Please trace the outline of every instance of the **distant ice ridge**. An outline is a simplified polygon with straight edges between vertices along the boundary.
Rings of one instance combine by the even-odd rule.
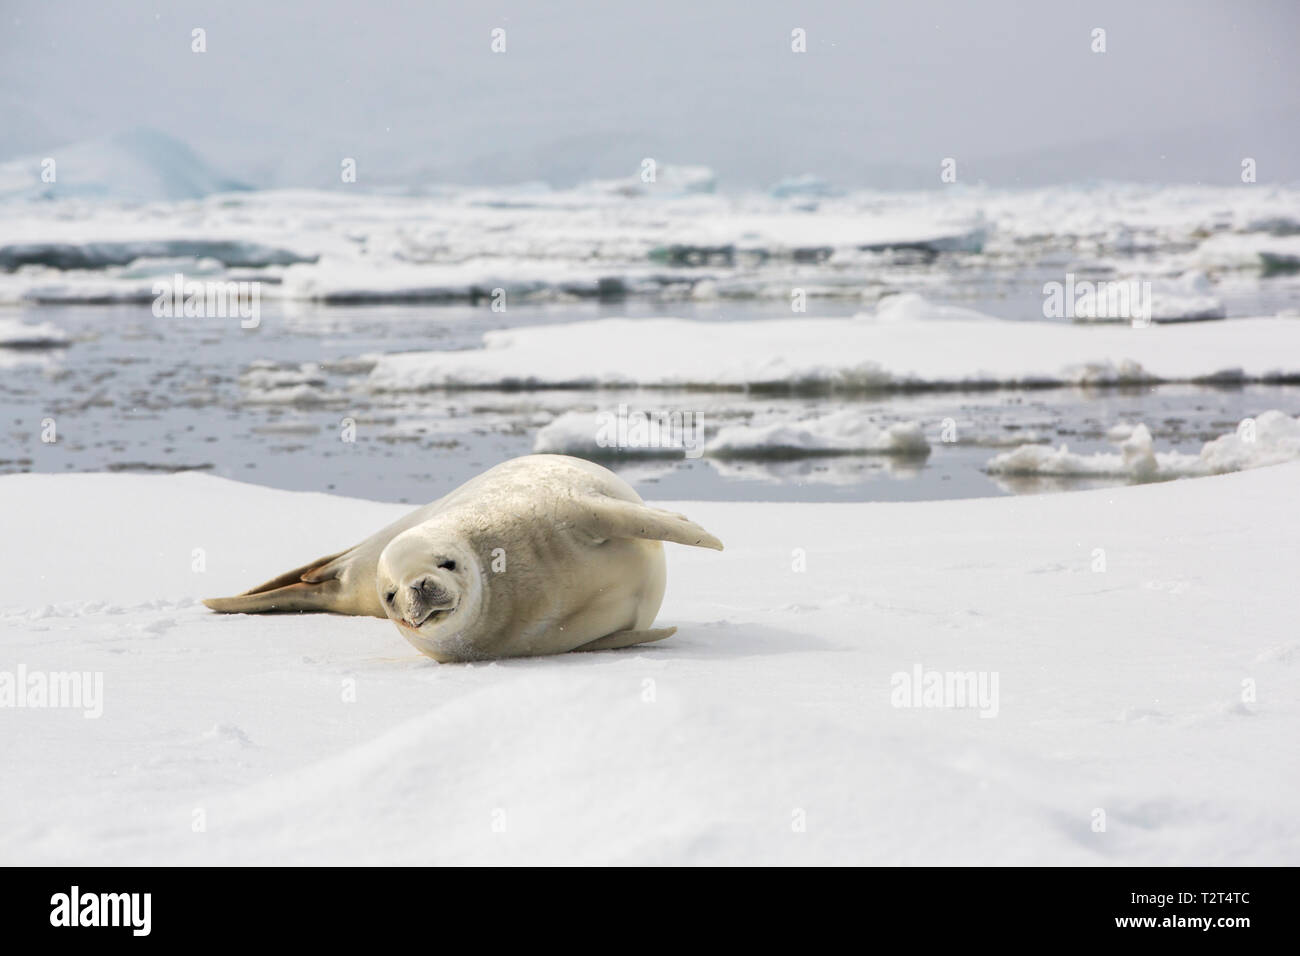
[[[824,199],[844,194],[842,190],[837,189],[828,182],[815,174],[804,174],[784,178],[768,190],[773,197],[782,199],[791,197]]]
[[[1300,381],[1300,321],[1278,318],[1241,319],[1228,323],[1189,323],[1142,328],[1003,321],[962,310],[910,298],[883,301],[874,316],[839,319],[811,318],[708,322],[671,318],[609,319],[487,332],[481,349],[401,353],[382,357],[370,373],[369,386],[381,392],[439,388],[594,388],[622,386],[854,391],[1005,386],[1106,385],[1130,383]]]
[[[1067,446],[1024,445],[994,457],[985,465],[988,473],[1012,476],[1094,477],[1122,477],[1140,481],[1151,481],[1219,474],[1286,462],[1300,459],[1300,418],[1292,418],[1283,411],[1270,410],[1244,422],[1234,431],[1206,443],[1198,455],[1155,451],[1149,429],[1143,424],[1116,427],[1107,435],[1121,448],[1118,453],[1079,454],[1070,452]]]
[[[152,129],[138,128],[95,140],[52,148],[45,153],[0,163],[0,200],[20,198],[29,199],[74,198],[138,202],[191,199],[248,187],[213,170],[184,143]]]
[[[781,419],[758,423],[722,425],[707,441],[693,428],[670,428],[654,432],[655,441],[640,441],[634,432],[630,440],[618,444],[610,440],[609,412],[572,411],[562,414],[537,432],[533,452],[574,454],[595,459],[629,456],[660,457],[699,453],[714,458],[778,458],[823,455],[873,454],[924,457],[931,449],[919,422],[904,422],[882,425],[859,411],[847,410],[798,420]]]
[[[661,164],[654,167],[652,176],[648,166],[642,173],[611,180],[594,180],[578,188],[622,196],[672,198],[684,195],[716,192],[717,176],[708,166]]]

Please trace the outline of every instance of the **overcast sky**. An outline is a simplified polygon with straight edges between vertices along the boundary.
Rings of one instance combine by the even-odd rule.
[[[556,182],[633,173],[641,157],[714,166],[724,185],[759,185],[811,171],[849,185],[911,185],[915,176],[937,179],[941,159],[954,156],[966,178],[1031,182],[1112,178],[1234,181],[1241,157],[1257,158],[1261,180],[1300,180],[1300,4],[1292,2],[863,2],[493,0],[489,2],[179,2],[0,0],[0,159],[140,126],[153,127],[190,144],[216,168],[256,183],[317,185],[337,180],[340,156],[355,156],[364,181]],[[808,53],[791,52],[791,30],[807,30]],[[191,53],[192,28],[206,29],[207,53]],[[506,29],[506,53],[491,53],[491,30]],[[1105,28],[1107,52],[1092,53],[1092,29]]]

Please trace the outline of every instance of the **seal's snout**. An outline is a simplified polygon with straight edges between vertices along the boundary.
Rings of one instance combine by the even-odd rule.
[[[433,607],[449,604],[452,596],[432,575],[425,575],[409,585],[412,601],[426,604]]]
[[[410,582],[404,586],[397,604],[402,618],[409,626],[417,628],[428,620],[454,608],[456,596],[440,584],[432,574],[426,574]]]

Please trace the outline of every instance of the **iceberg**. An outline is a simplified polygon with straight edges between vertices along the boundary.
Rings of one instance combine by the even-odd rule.
[[[0,200],[24,199],[85,199],[139,202],[188,200],[234,190],[244,190],[250,187],[214,171],[184,143],[155,129],[136,128],[99,139],[50,148],[41,155],[29,156],[0,163]]]

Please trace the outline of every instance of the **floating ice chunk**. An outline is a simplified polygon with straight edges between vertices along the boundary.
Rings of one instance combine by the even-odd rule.
[[[239,379],[244,404],[269,405],[311,405],[329,401],[341,397],[325,391],[326,380],[319,366],[314,363],[304,363],[300,365],[282,365],[264,360],[252,363]]]
[[[1107,440],[1116,443],[1120,443],[1125,441],[1132,435],[1134,430],[1137,426],[1131,423],[1121,421],[1111,426],[1107,431],[1105,436]]]
[[[962,307],[933,303],[916,293],[899,293],[886,296],[880,300],[874,313],[861,313],[856,318],[881,322],[915,322],[941,320],[964,321],[979,320],[990,321],[993,317],[975,310]]]
[[[65,347],[70,344],[68,337],[62,330],[49,323],[27,324],[9,318],[0,318],[0,349],[29,350],[57,348]]]
[[[1258,268],[1266,274],[1300,271],[1300,235],[1274,235],[1263,233],[1244,234],[1222,234],[1213,236],[1205,240],[1196,251],[1195,258],[1202,265],[1213,268]]]
[[[703,444],[702,421],[694,412],[663,412],[634,410],[622,417],[621,428],[619,417],[608,411],[569,411],[557,417],[538,431],[533,444],[533,452],[570,454],[592,459],[616,458],[626,455],[642,457],[696,457]]]
[[[1293,419],[1282,411],[1272,410],[1243,422],[1236,431],[1207,442],[1197,456],[1174,452],[1155,452],[1149,430],[1141,424],[1132,427],[1120,445],[1120,453],[1072,454],[1065,445],[1055,448],[1036,445],[1026,445],[996,456],[987,463],[985,470],[992,474],[1017,475],[1120,477],[1144,481],[1217,474],[1300,460],[1300,419]],[[1108,435],[1118,437],[1124,430],[1116,426]]]
[[[1237,430],[1206,443],[1199,456],[1209,470],[1215,473],[1223,473],[1300,459],[1300,418],[1293,418],[1280,410],[1270,410],[1240,424]]]
[[[856,410],[847,410],[800,421],[777,421],[759,425],[732,425],[723,427],[705,447],[705,454],[714,457],[792,457],[823,454],[859,454],[870,453],[906,456],[923,456],[929,454],[930,446],[919,423],[911,421],[882,426]]]
[[[1151,480],[1155,478],[1161,467],[1156,457],[1150,433],[1145,424],[1139,424],[1133,429],[1128,437],[1120,443],[1120,450],[1124,471],[1138,480]]]
[[[1024,445],[996,456],[987,463],[985,470],[991,474],[1015,476],[1096,477],[1126,478],[1139,481],[1208,474],[1197,457],[1178,453],[1154,453],[1150,447],[1150,437],[1144,426],[1138,426],[1129,442],[1125,443],[1121,453],[1072,454],[1064,443],[1058,448],[1039,445]]]
[[[1213,294],[1213,285],[1205,273],[1195,270],[1189,270],[1176,278],[1151,280],[1151,318],[1156,321],[1186,321],[1226,318],[1226,311],[1223,301]]]
[[[1142,306],[1142,293],[1149,292],[1150,320],[1158,322],[1194,321],[1226,318],[1226,310],[1223,301],[1214,295],[1212,283],[1202,271],[1190,270],[1175,278],[1159,278],[1151,279],[1135,276],[1115,280],[1117,286],[1133,290],[1134,302],[1133,308],[1112,312],[1107,309],[1100,309],[1101,315],[1075,314],[1074,321],[1082,323],[1131,323],[1136,310]]]
[[[593,458],[616,454],[620,449],[605,448],[598,445],[596,437],[599,429],[599,413],[595,411],[569,411],[558,416],[538,430],[535,436],[532,450],[536,453],[568,454],[589,458]],[[638,449],[621,450],[633,452]]]

